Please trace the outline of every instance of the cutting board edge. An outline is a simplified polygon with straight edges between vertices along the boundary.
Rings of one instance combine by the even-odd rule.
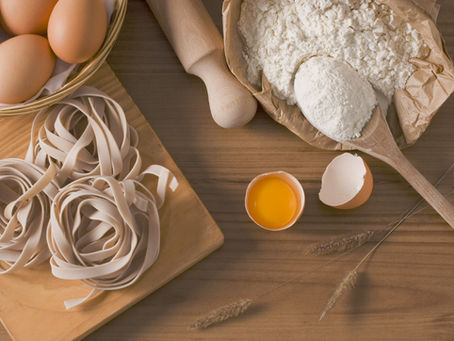
[[[81,340],[95,331],[124,312],[174,279],[198,263],[212,253],[221,247],[224,243],[224,234],[196,192],[163,143],[156,132],[152,127],[150,123],[146,120],[148,127],[155,132],[156,138],[163,150],[167,153],[182,177],[190,186],[201,206],[214,223],[206,228],[215,231],[218,235],[215,243],[208,249],[201,253],[191,262],[185,265],[175,273],[176,274],[159,285],[153,291],[136,298],[127,305],[118,310],[85,332],[74,339],[76,341]],[[124,88],[126,96],[128,96],[131,103],[137,110],[143,114],[142,112],[128,92],[121,81],[117,76],[111,66],[106,62],[104,66],[109,69],[120,84]]]
[[[124,92],[134,109],[140,112],[149,128],[154,132],[154,137],[162,149],[168,156],[172,163],[172,167],[179,173],[179,177],[186,181],[190,189],[193,193],[194,198],[196,198],[200,206],[211,222],[206,225],[206,230],[211,233],[212,243],[209,245],[186,264],[181,265],[174,274],[160,283],[151,291],[138,296],[126,305],[111,314],[83,332],[75,334],[70,330],[67,335],[61,335],[62,340],[80,340],[86,337],[133,306],[183,273],[221,247],[224,242],[224,234],[188,180],[164,145],[161,140],[130,95],[108,63],[106,62],[101,69],[108,69],[110,73],[122,87]],[[1,318],[0,323],[5,329],[13,341],[20,341],[23,339],[15,337],[12,331]]]
[[[222,246],[224,242],[224,236],[218,227],[217,233],[219,238],[216,240],[216,244],[213,244],[211,248],[204,251],[200,253],[194,261],[186,264],[180,269],[171,277],[167,279],[161,283],[151,292],[145,293],[142,295],[137,297],[131,302],[104,319],[94,326],[83,333],[74,337],[71,333],[67,335],[68,340],[73,340],[77,341],[83,339],[92,333],[117,317],[144,299],[170,282],[195,265]],[[14,336],[13,332],[9,329],[7,324],[0,318],[0,322],[3,327],[7,332],[11,339],[15,341],[21,341],[21,339]],[[217,227],[215,223],[213,227]]]
[[[1,326],[5,329],[8,335],[12,340],[16,341],[16,339],[13,335],[9,328],[8,328],[7,324],[3,322],[2,318],[0,316],[0,322]]]
[[[206,252],[203,252],[198,255],[197,259],[183,267],[173,276],[162,283],[151,292],[147,293],[133,301],[132,301],[127,305],[118,310],[113,314],[107,317],[97,325],[88,330],[84,333],[71,340],[79,341],[90,335],[92,333],[114,319],[132,307],[170,282],[197,264],[205,258],[221,247],[224,243],[224,236],[219,227],[215,223],[215,227],[218,227],[219,237],[220,237],[216,244],[210,249],[207,249]],[[16,339],[13,340],[17,341]]]

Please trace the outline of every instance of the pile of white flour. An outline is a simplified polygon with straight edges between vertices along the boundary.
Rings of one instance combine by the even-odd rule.
[[[248,79],[252,84],[260,85],[262,71],[271,84],[275,95],[291,104],[296,102],[293,86],[294,79],[298,66],[313,56],[330,56],[338,60],[346,62],[390,100],[396,88],[404,88],[407,80],[415,69],[408,59],[415,57],[423,58],[427,53],[427,48],[420,36],[411,26],[401,20],[386,6],[378,3],[374,0],[243,0],[240,19],[238,24],[245,43],[244,55],[248,64]]]
[[[313,57],[301,65],[296,74],[294,83],[295,95],[298,104],[305,116],[311,124],[325,135],[337,141],[342,142],[361,136],[361,131],[369,120],[377,104],[375,92],[370,83],[365,80],[352,68],[346,63],[327,57]]]

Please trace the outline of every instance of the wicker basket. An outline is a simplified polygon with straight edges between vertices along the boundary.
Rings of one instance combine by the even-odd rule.
[[[124,20],[127,8],[127,0],[115,0],[115,8],[103,46],[90,60],[79,66],[78,71],[72,75],[60,89],[51,95],[42,96],[31,102],[23,104],[4,107],[0,107],[0,117],[22,115],[34,113],[45,107],[49,106],[61,100],[73,92],[81,86],[99,69],[106,59],[112,48],[118,36]]]

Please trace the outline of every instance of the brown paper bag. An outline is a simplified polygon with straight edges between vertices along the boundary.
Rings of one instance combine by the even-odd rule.
[[[388,5],[396,14],[409,23],[419,32],[431,50],[430,55],[423,60],[415,59],[411,61],[416,65],[417,69],[408,80],[405,89],[396,90],[393,100],[394,105],[388,110],[387,119],[396,140],[401,148],[414,144],[428,127],[432,119],[441,106],[454,91],[454,66],[446,51],[443,39],[434,21],[439,13],[439,7],[435,0],[379,0],[384,4]],[[266,112],[276,121],[285,126],[309,144],[319,148],[331,150],[346,150],[350,148],[325,136],[312,126],[301,113],[297,105],[290,106],[284,101],[279,99],[272,94],[271,86],[263,75],[261,88],[257,88],[247,80],[247,65],[242,53],[243,45],[237,26],[242,0],[225,0],[223,4],[223,18],[224,40],[226,60],[231,71],[244,86],[249,89],[258,100]]]

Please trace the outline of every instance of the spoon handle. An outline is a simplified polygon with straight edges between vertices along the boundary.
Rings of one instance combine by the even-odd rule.
[[[390,155],[388,155],[389,161],[388,163],[399,172],[418,193],[429,203],[452,228],[454,228],[454,206],[430,183],[410,162],[402,153],[398,148]]]
[[[370,121],[366,130],[362,132],[362,137],[352,140],[348,142],[351,146],[383,161],[388,164],[400,173],[407,181],[445,220],[454,230],[454,207],[408,160],[401,151],[397,145],[386,121],[386,120],[379,107],[377,109]]]

